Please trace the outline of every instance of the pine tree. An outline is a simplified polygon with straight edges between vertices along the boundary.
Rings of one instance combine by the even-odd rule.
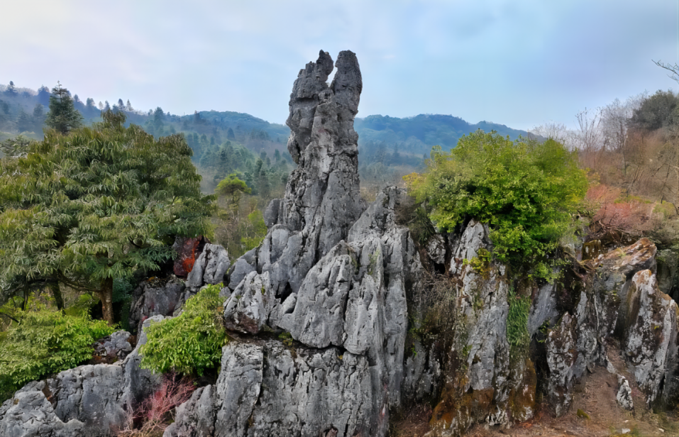
[[[69,91],[59,83],[52,89],[52,93],[50,97],[49,110],[45,123],[49,127],[66,136],[72,130],[81,126],[82,120],[81,114],[75,109],[73,100],[70,95]]]
[[[134,273],[158,270],[160,265],[173,257],[171,245],[176,235],[195,236],[210,232],[209,218],[213,210],[213,198],[200,193],[200,178],[190,160],[191,152],[181,134],[156,140],[137,126],[124,127],[125,113],[103,113],[104,122],[96,124],[94,128],[75,129],[67,137],[48,130],[44,141],[29,143],[27,156],[0,159],[0,288],[0,306],[11,296],[27,296],[35,289],[50,288],[57,297],[60,285],[67,285],[75,290],[95,292],[100,296],[105,320],[113,324],[112,294],[114,279],[131,277]]]

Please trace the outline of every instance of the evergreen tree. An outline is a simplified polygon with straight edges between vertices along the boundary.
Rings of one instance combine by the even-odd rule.
[[[33,124],[31,119],[30,116],[21,109],[17,121],[17,129],[21,132],[27,132],[31,130]]]
[[[38,91],[38,95],[37,98],[39,103],[44,106],[48,106],[50,101],[50,93],[49,89],[45,86],[41,86]]]
[[[6,90],[5,89],[5,94],[6,94],[13,97],[17,95],[16,89],[14,84],[13,81],[10,81],[8,86]]]
[[[191,152],[181,134],[156,140],[137,126],[124,127],[125,114],[108,112],[103,114],[104,121],[93,128],[74,129],[68,137],[48,130],[44,141],[29,143],[27,156],[0,159],[0,288],[0,305],[13,295],[27,296],[34,289],[49,287],[57,297],[60,285],[64,284],[76,290],[97,292],[101,298],[104,316],[109,323],[113,323],[112,299],[114,279],[130,278],[136,271],[153,271],[173,256],[171,245],[176,235],[193,237],[210,232],[209,218],[213,210],[213,198],[200,193],[200,178],[190,160]]]
[[[50,97],[49,112],[45,121],[46,125],[60,133],[66,135],[72,130],[81,126],[82,118],[81,114],[75,109],[73,100],[70,95],[69,91],[58,83],[56,87],[52,89],[52,93]]]

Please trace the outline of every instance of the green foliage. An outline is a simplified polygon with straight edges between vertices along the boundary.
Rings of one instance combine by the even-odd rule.
[[[173,256],[171,246],[175,235],[192,236],[211,233],[209,218],[214,209],[212,196],[203,196],[200,192],[200,178],[190,160],[191,150],[180,134],[156,140],[136,126],[124,127],[125,114],[106,112],[103,123],[72,131],[67,137],[50,130],[43,141],[30,143],[26,157],[4,158],[0,162],[0,304],[9,296],[42,284],[46,281],[59,281],[80,290],[104,292],[105,316],[110,319],[113,279],[131,277],[134,272],[157,270],[161,264]]]
[[[24,312],[20,317],[20,324],[15,324],[0,337],[0,396],[15,390],[27,382],[74,367],[92,358],[92,344],[98,339],[110,334],[115,330],[102,321],[92,321],[87,315],[64,315],[60,311],[41,310]]]
[[[263,219],[263,213],[259,210],[255,210],[247,216],[248,221],[245,234],[241,239],[246,251],[259,246],[266,235],[267,231],[266,225]]]
[[[513,142],[494,133],[486,134],[480,131],[462,138],[455,149],[445,153],[440,147],[432,150],[432,157],[427,163],[427,170],[422,174],[411,174],[405,178],[412,192],[420,202],[426,202],[431,209],[430,217],[440,230],[451,230],[466,219],[474,218],[490,225],[490,237],[494,245],[493,256],[500,261],[530,267],[536,277],[548,277],[551,271],[544,262],[546,256],[558,246],[559,239],[567,232],[572,221],[571,214],[577,210],[587,190],[586,173],[578,168],[577,155],[552,139],[542,143],[530,140]]]
[[[45,120],[45,124],[49,127],[64,135],[69,133],[71,130],[79,128],[82,124],[82,115],[75,109],[73,100],[70,95],[69,91],[58,83],[57,86],[52,89],[52,93],[50,97],[49,108],[49,112]]]
[[[477,256],[471,259],[467,259],[463,260],[463,265],[470,265],[478,273],[483,273],[487,271],[489,267],[492,255],[489,251],[481,247],[478,252]]]
[[[181,316],[151,324],[146,330],[148,342],[139,349],[142,356],[142,367],[158,373],[164,373],[171,370],[179,373],[203,375],[205,370],[218,367],[221,359],[221,348],[227,343],[227,336],[221,321],[221,313],[223,301],[219,296],[222,284],[207,287],[186,301]]]
[[[530,310],[531,302],[530,296],[517,296],[511,289],[508,297],[509,309],[507,319],[507,338],[510,345],[510,352],[514,355],[520,354],[526,350],[530,343],[530,336],[528,330],[528,318]]]
[[[245,182],[238,178],[237,174],[233,173],[228,176],[219,182],[215,190],[215,194],[225,196],[229,199],[230,203],[237,205],[240,200],[242,194],[248,194],[252,191]]]

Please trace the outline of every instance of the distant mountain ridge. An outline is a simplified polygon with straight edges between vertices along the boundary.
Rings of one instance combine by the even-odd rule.
[[[362,119],[357,118],[355,122],[355,128],[359,135],[361,142],[383,142],[389,144],[401,144],[401,149],[415,153],[421,152],[426,153],[435,145],[439,145],[444,149],[449,149],[455,147],[459,139],[463,136],[481,129],[486,132],[495,131],[501,135],[508,136],[513,140],[521,136],[526,136],[529,132],[510,128],[505,125],[484,121],[472,125],[461,118],[450,115],[430,114],[421,114],[413,117],[401,118],[378,115],[371,115]]]
[[[513,129],[505,125],[484,121],[474,124],[469,123],[461,118],[450,115],[432,114],[422,114],[411,117],[399,118],[386,115],[373,115],[355,119],[355,129],[359,135],[359,143],[369,149],[381,146],[413,154],[428,154],[432,146],[439,145],[445,150],[455,147],[460,138],[479,129],[487,132],[495,131],[514,140],[521,135],[527,135],[526,131]],[[200,111],[187,115],[179,115],[160,112],[160,120],[156,114],[157,109],[146,112],[132,109],[128,102],[123,106],[121,98],[116,105],[105,104],[114,110],[122,110],[128,115],[128,122],[140,125],[155,135],[164,135],[177,132],[205,134],[207,142],[213,137],[220,143],[230,129],[238,140],[248,138],[285,144],[290,131],[287,126],[267,121],[249,114],[231,111]],[[0,138],[23,132],[34,132],[33,137],[41,137],[42,119],[38,116],[32,116],[36,106],[42,104],[46,113],[49,100],[50,90],[43,86],[37,91],[26,88],[15,88],[10,92],[8,86],[0,85]],[[101,112],[94,104],[94,100],[87,104],[76,96],[75,106],[83,115],[87,123],[98,120]],[[161,124],[165,124],[168,129],[157,129]]]

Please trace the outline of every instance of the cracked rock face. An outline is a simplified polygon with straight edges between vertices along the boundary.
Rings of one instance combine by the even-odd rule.
[[[349,51],[340,52],[335,66],[337,70],[330,86],[326,82],[333,69],[333,62],[328,53],[321,51],[317,61],[309,63],[299,74],[290,97],[290,113],[286,124],[292,129],[287,147],[298,166],[289,177],[284,198],[273,201],[266,210],[266,223],[272,228],[263,244],[248,263],[259,272],[270,271],[275,296],[284,297],[298,290],[311,267],[340,241],[346,238],[349,229],[365,209],[360,196],[358,172],[358,136],[353,127],[362,89],[361,73],[355,54]],[[242,264],[239,271],[248,270]]]
[[[635,366],[634,374],[637,384],[646,395],[647,405],[652,405],[659,397],[665,380],[671,382],[672,374],[677,362],[677,304],[668,296],[659,290],[655,275],[649,270],[643,270],[635,274],[632,280],[632,285],[627,295],[627,315],[629,322],[624,353],[627,360]],[[672,384],[665,384],[666,397],[674,396]]]
[[[493,425],[506,424],[509,420],[509,401],[513,388],[520,387],[519,392],[523,392],[522,382],[524,375],[520,368],[515,374],[516,381],[512,381],[507,336],[508,292],[509,288],[504,266],[491,261],[479,271],[463,261],[476,257],[482,249],[491,250],[487,225],[471,220],[464,230],[453,250],[450,271],[458,280],[458,286],[451,290],[457,303],[453,317],[460,322],[456,323],[452,349],[447,367],[448,373],[441,400],[434,410],[432,421],[434,435],[448,436],[459,435],[476,422]],[[517,414],[532,417],[532,400]],[[529,397],[534,399],[534,386]]]
[[[223,305],[226,328],[239,333],[223,350],[221,372],[217,383],[197,390],[189,401],[179,408],[176,421],[166,432],[166,436],[217,436],[274,435],[383,436],[387,432],[389,407],[400,405],[407,320],[406,284],[413,284],[422,265],[408,229],[396,224],[394,208],[403,200],[404,190],[386,188],[367,210],[360,201],[357,162],[357,135],[352,127],[363,83],[354,53],[341,52],[335,65],[338,70],[330,87],[325,83],[334,66],[328,54],[322,51],[318,60],[301,71],[291,93],[289,125],[292,133],[287,145],[298,166],[287,183],[285,198],[270,203],[265,215],[269,231],[261,246],[238,259],[229,273],[229,287],[234,290]],[[251,336],[263,332],[283,333],[285,341]]]
[[[289,342],[243,337],[236,338],[224,348],[220,377],[216,384],[196,391],[191,400],[180,408],[175,425],[168,429],[165,436],[218,435],[295,435],[380,436],[386,434],[389,406],[399,406],[404,357],[403,350],[407,327],[406,282],[411,283],[421,264],[408,230],[395,224],[394,210],[405,194],[402,190],[390,188],[384,190],[349,231],[346,242],[341,241],[313,266],[298,289],[282,301],[273,295],[269,272],[249,272],[225,303],[225,319],[228,329],[246,334],[282,330],[291,336]],[[281,228],[278,224],[270,232],[271,241]]]
[[[183,303],[182,297],[185,290],[185,286],[183,281],[175,277],[171,277],[167,280],[157,279],[150,279],[141,283],[133,292],[133,302],[130,309],[129,324],[137,333],[141,332],[142,323],[149,318],[157,315],[166,316],[171,316],[176,309]]]
[[[4,437],[91,437],[108,436],[117,430],[125,429],[129,423],[133,406],[154,392],[160,383],[160,377],[139,367],[141,359],[138,353],[138,347],[146,343],[146,334],[141,334],[137,347],[125,360],[110,364],[87,365],[64,371],[47,380],[31,382],[18,391],[0,407],[0,434]],[[144,328],[153,320],[162,320],[163,316],[156,316],[144,323]]]

